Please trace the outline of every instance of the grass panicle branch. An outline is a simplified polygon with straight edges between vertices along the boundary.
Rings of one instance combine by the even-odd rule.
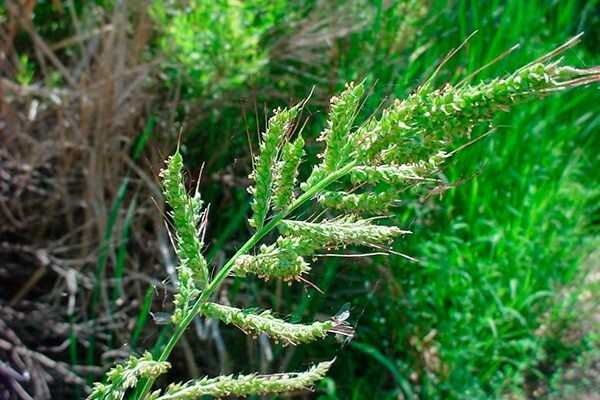
[[[343,191],[324,191],[319,195],[318,200],[321,205],[332,210],[348,211],[356,213],[373,214],[383,213],[387,212],[397,198],[397,190],[393,188],[387,190],[358,193],[354,193]]]
[[[167,161],[167,165],[161,172],[164,196],[171,209],[170,215],[173,221],[177,243],[177,253],[180,260],[178,268],[178,282],[179,290],[175,298],[176,310],[172,317],[175,322],[179,321],[191,303],[208,284],[208,270],[207,263],[202,254],[203,243],[201,239],[203,228],[201,211],[203,203],[196,192],[193,197],[188,194],[185,187],[183,169],[183,160],[180,152],[176,151]]]
[[[380,226],[366,220],[358,219],[352,214],[335,220],[324,220],[318,223],[311,223],[303,221],[282,220],[279,226],[281,234],[274,244],[261,246],[258,255],[245,255],[237,259],[235,273],[242,277],[252,273],[262,279],[298,280],[311,270],[304,257],[313,256],[319,250],[330,250],[344,248],[350,245],[371,246],[386,245],[400,235],[410,233],[396,227]]]
[[[320,363],[303,372],[275,374],[271,375],[259,375],[253,374],[236,376],[222,376],[215,378],[205,378],[188,382],[189,383],[171,385],[163,396],[152,397],[153,400],[187,400],[198,399],[205,395],[220,398],[233,395],[243,397],[255,395],[264,395],[282,393],[301,390],[310,390],[314,384],[324,378],[334,361]]]
[[[127,361],[122,364],[116,366],[106,373],[107,378],[106,383],[96,383],[88,399],[93,400],[119,400],[124,399],[128,389],[135,388],[140,378],[155,378],[167,372],[171,368],[168,362],[162,362],[154,361],[152,355],[147,352],[140,357],[131,356]]]
[[[284,145],[282,152],[282,158],[277,169],[276,180],[274,186],[273,206],[278,210],[282,210],[286,208],[290,201],[295,199],[295,195],[294,190],[298,175],[298,169],[304,155],[304,147],[305,143],[302,136],[298,136],[295,141]]]
[[[348,161],[350,155],[354,150],[349,144],[347,138],[358,111],[359,106],[365,92],[363,84],[355,85],[351,83],[347,85],[346,90],[339,95],[331,99],[331,109],[327,127],[323,132],[319,139],[326,142],[326,149],[323,155],[323,169],[327,172],[333,171],[341,165]]]
[[[269,120],[267,129],[262,136],[262,140],[260,146],[260,152],[255,161],[255,170],[250,176],[254,181],[254,186],[248,189],[250,193],[253,197],[252,208],[254,215],[250,221],[250,225],[258,229],[263,227],[268,212],[270,207],[274,176],[273,171],[276,165],[278,156],[282,145],[289,131],[298,112],[299,106],[293,108],[282,110],[276,110],[275,115]],[[291,183],[290,178],[294,175],[293,171],[286,171],[288,174],[280,180],[281,187],[284,187],[284,191],[288,190],[287,186]],[[291,164],[294,161],[288,160]],[[291,169],[288,165],[286,169]],[[296,156],[295,152],[292,156]]]
[[[598,72],[594,69],[583,70],[570,67],[565,67],[553,62],[548,64],[536,63],[525,67],[510,75],[474,85],[445,86],[441,89],[419,91],[403,100],[396,100],[392,106],[384,111],[378,122],[361,133],[356,144],[367,149],[361,153],[360,159],[365,165],[400,164],[425,160],[453,144],[455,140],[465,137],[477,124],[490,120],[496,113],[510,110],[510,107],[530,98],[541,96],[549,92],[586,84],[598,79]]]
[[[444,157],[433,157],[427,161],[397,165],[363,166],[356,166],[350,173],[350,178],[353,184],[372,184],[387,183],[395,186],[410,183],[436,180],[430,177],[436,173],[439,169]]]
[[[274,279],[281,279],[285,281],[297,280],[300,276],[309,272],[310,267],[303,257],[301,253],[312,252],[312,248],[306,248],[305,243],[287,238],[280,237],[277,242],[271,245],[262,245],[258,254],[254,256],[248,255],[243,255],[236,260],[234,273],[239,277],[243,277],[249,274],[253,274],[264,280]]]
[[[334,220],[325,220],[315,223],[301,221],[283,220],[279,228],[283,235],[300,238],[303,242],[308,243],[315,248],[325,248],[329,249],[343,247],[353,244],[367,246],[373,245],[388,244],[392,242],[395,238],[401,235],[411,233],[394,226],[383,226],[374,224],[370,221],[362,219],[358,219],[354,216],[351,215]]]
[[[315,322],[309,325],[290,323],[274,317],[270,311],[266,310],[258,313],[251,310],[243,310],[233,307],[212,303],[207,303],[202,309],[202,314],[209,318],[217,319],[227,324],[234,324],[246,334],[256,336],[260,334],[265,334],[275,340],[275,342],[292,345],[311,342],[325,337],[329,331],[330,332],[340,324],[332,320],[321,322]]]
[[[363,83],[357,84],[349,83],[341,94],[331,99],[331,108],[328,117],[327,125],[319,137],[319,141],[324,141],[326,145],[322,155],[323,162],[318,165],[314,166],[312,173],[306,181],[300,187],[305,191],[328,174],[345,164],[352,158],[352,154],[355,150],[349,140],[351,129],[357,113],[361,100],[364,95],[365,91]]]

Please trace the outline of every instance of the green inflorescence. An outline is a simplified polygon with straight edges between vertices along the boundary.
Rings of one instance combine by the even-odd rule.
[[[278,210],[284,210],[295,198],[294,189],[298,174],[298,169],[304,154],[304,139],[300,135],[294,142],[285,144],[282,151],[282,159],[279,163],[276,179],[274,185],[273,205]]]
[[[308,325],[290,323],[274,317],[269,310],[256,313],[228,306],[212,303],[208,303],[202,308],[202,312],[206,317],[218,319],[227,324],[234,324],[247,334],[256,335],[263,333],[274,339],[277,342],[294,345],[311,342],[325,337],[330,330],[336,326],[335,321],[314,322]]]
[[[358,166],[352,169],[350,173],[350,179],[353,184],[364,184],[362,183],[372,184],[387,183],[392,185],[413,184],[411,183],[435,180],[431,178],[439,169],[440,166],[438,160],[432,160],[429,162],[420,162],[398,165],[362,166]]]
[[[170,385],[165,395],[156,398],[153,400],[187,400],[198,399],[204,396],[211,396],[219,398],[230,396],[237,396],[241,397],[282,393],[300,390],[310,390],[314,383],[322,379],[330,368],[334,361],[320,363],[303,372],[268,375],[258,375],[254,374],[234,376],[222,376],[215,378],[205,378],[188,382],[189,383]]]
[[[349,216],[334,220],[325,220],[318,223],[313,223],[302,221],[283,220],[279,228],[283,235],[297,237],[307,242],[313,243],[313,247],[318,248],[330,248],[351,245],[351,244],[368,246],[372,245],[387,244],[400,235],[410,233],[394,226],[383,226],[374,224],[367,220],[358,219],[353,216]]]
[[[252,208],[254,214],[249,223],[254,227],[259,229],[263,226],[270,207],[274,179],[273,174],[273,170],[276,164],[280,148],[298,112],[298,106],[287,110],[277,110],[274,116],[269,120],[268,127],[262,136],[262,141],[260,145],[260,152],[255,161],[255,169],[251,176],[255,183],[253,187],[249,189],[249,193],[253,195]]]
[[[351,193],[343,191],[324,191],[318,198],[319,203],[325,207],[338,210],[347,210],[353,212],[357,212],[371,214],[384,213],[389,209],[397,198],[397,191],[393,188],[385,191],[375,192]]]
[[[372,246],[390,243],[395,237],[408,233],[396,227],[380,226],[365,220],[358,219],[353,216],[348,216],[335,220],[329,221],[325,220],[318,223],[312,223],[301,221],[283,220],[279,227],[282,236],[273,244],[269,246],[261,246],[259,253],[255,256],[247,255],[238,258],[234,271],[239,276],[254,274],[263,279],[279,278],[285,280],[298,280],[302,274],[308,273],[311,269],[303,257],[313,256],[317,250],[324,249],[331,250],[350,245]]]
[[[183,160],[181,155],[178,151],[167,160],[167,166],[161,172],[164,196],[172,210],[170,214],[172,218],[176,235],[177,251],[180,261],[178,268],[178,278],[179,290],[175,298],[176,310],[173,316],[174,323],[180,320],[190,301],[197,297],[201,290],[205,288],[208,282],[208,269],[206,260],[202,255],[202,243],[200,229],[202,202],[197,194],[193,197],[188,194],[185,187],[183,175]]]
[[[350,132],[357,113],[360,102],[364,94],[364,86],[362,83],[356,85],[351,83],[347,85],[345,90],[339,95],[331,99],[331,109],[329,113],[327,125],[326,129],[320,135],[319,140],[325,142],[326,146],[322,156],[323,160],[321,164],[315,166],[311,174],[306,181],[301,186],[305,191],[321,180],[329,173],[334,171],[343,164],[348,162],[351,158],[354,151],[353,143],[350,139]]]
[[[236,261],[234,271],[235,274],[242,277],[248,274],[253,274],[265,280],[273,279],[283,279],[284,281],[297,280],[301,275],[310,272],[310,267],[303,257],[313,254],[315,250],[314,244],[299,237],[286,237],[280,236],[274,244],[261,246],[257,255],[253,256],[249,255],[240,256]]]
[[[131,388],[134,388],[141,378],[155,378],[167,372],[170,367],[169,362],[162,362],[154,361],[152,356],[148,351],[140,357],[131,356],[127,361],[122,364],[116,366],[106,373],[106,383],[96,383],[93,388],[92,392],[87,399],[92,400],[121,400],[125,398],[126,391]]]
[[[474,85],[466,85],[454,87],[448,86],[438,90],[428,91],[419,91],[403,100],[396,100],[394,104],[386,110],[373,128],[364,130],[358,138],[357,144],[363,149],[358,156],[367,165],[393,163],[401,164],[422,160],[450,146],[455,140],[468,134],[476,124],[489,120],[498,112],[503,111],[525,99],[543,94],[545,90],[557,87],[561,84],[555,80],[564,75],[565,70],[553,64],[536,63],[504,78],[500,78]]]

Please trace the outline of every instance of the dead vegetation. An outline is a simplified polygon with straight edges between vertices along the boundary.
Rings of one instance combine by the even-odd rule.
[[[127,307],[112,315],[106,314],[107,288],[102,286],[104,304],[96,311],[107,320],[92,325],[81,322],[70,324],[64,321],[85,321],[95,317],[89,307],[94,285],[101,243],[106,240],[107,256],[114,261],[117,236],[109,230],[122,230],[122,219],[128,207],[116,208],[117,218],[111,216],[116,196],[128,178],[127,189],[121,201],[127,206],[134,193],[152,193],[154,180],[149,174],[153,160],[151,154],[141,162],[132,157],[132,144],[144,129],[155,95],[150,84],[157,76],[157,60],[148,60],[145,53],[150,37],[150,23],[143,7],[121,3],[109,14],[97,8],[86,14],[87,20],[79,20],[72,1],[55,8],[56,17],[68,19],[73,35],[56,42],[49,42],[37,32],[31,19],[34,2],[8,1],[8,18],[1,31],[3,45],[0,101],[2,113],[0,164],[0,256],[5,261],[0,268],[3,289],[0,321],[4,321],[2,351],[12,355],[4,372],[20,398],[28,398],[22,386],[36,399],[50,398],[50,385],[57,380],[85,386],[85,381],[73,374],[64,359],[68,347],[86,349],[88,339],[104,332],[125,330],[128,324]],[[30,47],[41,69],[33,82],[18,82],[17,75],[24,67],[16,52],[21,47]],[[147,229],[134,229],[129,245],[137,248],[140,259],[146,259],[154,252],[148,248]],[[153,223],[155,206],[149,201],[135,209],[135,223]],[[139,284],[126,280],[130,305],[138,304]],[[40,332],[35,325],[44,320],[45,329]],[[79,343],[69,345],[70,335]],[[153,136],[155,143],[163,139]],[[140,260],[131,259],[132,266]]]

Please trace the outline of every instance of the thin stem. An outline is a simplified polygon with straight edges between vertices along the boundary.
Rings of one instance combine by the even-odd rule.
[[[330,184],[347,174],[356,165],[356,161],[352,161],[342,168],[330,174],[324,179],[311,187],[291,204],[287,209],[283,210],[277,214],[266,224],[259,230],[234,254],[217,274],[210,282],[196,301],[191,310],[187,313],[177,327],[162,351],[158,359],[159,362],[166,361],[174,348],[189,325],[200,311],[201,307],[209,300],[212,294],[216,291],[231,272],[235,266],[235,261],[241,256],[246,254],[265,236],[270,232],[285,218],[304,203],[310,200]],[[149,378],[141,382],[141,389],[137,394],[136,399],[143,400],[151,388],[154,382],[154,378]]]

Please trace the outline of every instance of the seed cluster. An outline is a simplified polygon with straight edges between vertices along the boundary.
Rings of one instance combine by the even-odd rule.
[[[247,334],[256,335],[263,333],[274,339],[276,342],[280,342],[284,344],[296,345],[302,343],[307,343],[325,337],[329,331],[337,325],[334,321],[315,322],[307,325],[290,323],[274,317],[270,311],[266,310],[259,313],[251,312],[232,307],[214,303],[208,303],[202,308],[202,312],[206,317],[218,319],[227,324],[233,324],[237,326]]]
[[[260,152],[255,161],[255,170],[250,176],[254,181],[254,186],[248,189],[249,193],[253,195],[252,208],[254,214],[250,222],[252,226],[258,229],[262,228],[266,217],[269,210],[273,188],[273,182],[274,178],[273,171],[276,164],[281,146],[300,108],[297,106],[288,110],[277,110],[274,116],[269,120],[268,127],[262,136],[262,141],[260,145]],[[295,152],[291,151],[293,157],[298,155]],[[289,179],[289,174],[283,179]],[[296,164],[299,164],[299,156]]]
[[[177,244],[177,252],[180,262],[178,268],[178,282],[179,290],[174,299],[176,309],[173,315],[173,321],[176,323],[182,319],[191,302],[198,296],[200,292],[208,283],[208,265],[202,254],[202,232],[201,219],[202,202],[197,193],[192,197],[186,191],[183,174],[183,158],[178,150],[167,161],[167,165],[161,172],[163,191],[166,201],[173,211],[169,213],[173,221]]]
[[[122,364],[116,366],[106,373],[107,383],[95,383],[92,392],[88,398],[90,400],[122,400],[125,396],[127,389],[134,388],[141,378],[155,378],[167,372],[170,367],[170,363],[154,361],[150,353],[146,352],[140,357],[131,356],[127,361]]]

